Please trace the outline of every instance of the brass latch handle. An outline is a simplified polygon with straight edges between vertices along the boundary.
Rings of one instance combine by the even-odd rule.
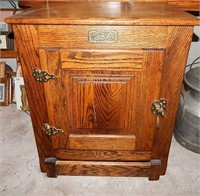
[[[32,74],[36,81],[43,82],[48,82],[51,78],[53,80],[57,78],[54,74],[50,74],[46,71],[43,71],[37,68],[35,68]]]
[[[166,99],[162,98],[161,98],[158,100],[153,101],[151,109],[152,113],[156,114],[156,123],[155,127],[158,129],[160,128],[160,117],[164,118],[166,116],[164,116],[167,104],[167,103]]]
[[[157,115],[156,118],[156,126],[155,124],[156,129],[159,129],[160,127],[160,115]]]
[[[50,136],[54,136],[54,135],[63,133],[64,131],[62,129],[58,129],[54,127],[49,125],[50,124],[45,123],[45,125],[44,123],[41,129],[43,130],[43,132]]]

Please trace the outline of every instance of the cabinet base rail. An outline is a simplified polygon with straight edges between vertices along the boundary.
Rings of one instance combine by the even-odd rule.
[[[49,157],[45,159],[45,163],[49,165],[47,173],[48,178],[49,177],[56,177],[59,175],[80,176],[113,176],[117,177],[121,176],[128,177],[149,177],[149,180],[159,180],[161,164],[161,160],[157,159],[151,159],[150,161],[140,162],[109,162],[103,161],[105,162],[97,161],[75,161],[55,160],[57,159],[53,157]]]

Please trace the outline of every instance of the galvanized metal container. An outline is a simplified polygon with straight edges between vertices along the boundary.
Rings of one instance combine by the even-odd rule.
[[[174,136],[179,143],[186,148],[196,153],[200,153],[200,67],[195,68],[191,69],[185,74],[184,81],[187,86],[188,86],[189,90],[185,91],[184,89],[182,92],[180,99],[179,107],[176,120]]]

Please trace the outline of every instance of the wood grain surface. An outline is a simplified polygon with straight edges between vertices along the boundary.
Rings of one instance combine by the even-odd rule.
[[[115,26],[103,25],[105,26],[94,25],[90,26],[86,25],[82,25],[78,26],[74,25],[65,26],[59,25],[39,25],[39,34],[40,38],[39,41],[41,47],[58,48],[64,48],[77,49],[77,45],[79,50],[82,49],[98,49],[105,50],[112,49],[119,50],[121,49],[126,50],[142,48],[165,48],[167,30],[167,27],[158,27],[154,26],[150,27],[142,26],[141,25],[139,29],[137,26]],[[95,30],[100,32],[109,31],[116,31],[118,34],[117,41],[110,43],[105,42],[97,43],[90,43],[88,39],[88,33]],[[53,37],[55,39],[49,39],[49,36]]]
[[[151,167],[150,171],[149,180],[159,180],[161,167],[161,160],[159,159],[151,159],[150,161]]]
[[[111,2],[65,2],[65,4],[62,2],[53,2],[51,1],[47,4],[43,4],[30,9],[29,11],[20,13],[13,16],[6,20],[7,23],[20,24],[63,24],[67,25],[71,24],[75,25],[80,24],[78,25],[84,24],[93,25],[97,24],[102,25],[140,25],[157,25],[161,26],[166,25],[200,25],[200,21],[193,16],[182,11],[172,6],[165,2]]]
[[[22,68],[25,85],[29,103],[29,107],[31,115],[31,119],[33,124],[34,133],[36,141],[37,148],[39,156],[40,166],[42,172],[46,172],[50,169],[48,165],[45,164],[45,158],[48,156],[52,157],[56,155],[52,147],[52,143],[51,139],[45,134],[41,131],[41,128],[44,123],[48,121],[47,108],[45,97],[43,84],[35,81],[32,75],[35,67],[40,68],[40,64],[38,52],[38,34],[37,27],[32,25],[26,26],[21,25],[17,26],[12,26],[15,33],[16,42],[18,50],[19,57]]]
[[[62,67],[63,69],[84,70],[119,70],[133,70],[142,69],[143,55],[143,53],[138,51],[131,52],[130,50],[114,50],[116,51],[110,50],[101,50],[103,51],[97,50],[82,50],[82,52],[79,48],[79,50],[71,50],[61,51],[60,57],[61,56]]]
[[[119,151],[109,150],[111,151],[105,150],[80,150],[82,149],[74,150],[62,150],[60,149],[56,151],[56,156],[58,159],[59,160],[76,160],[76,161],[80,160],[85,161],[83,160],[92,161],[149,161],[151,157],[151,151]]]
[[[130,3],[130,1],[135,2],[168,2],[170,4],[175,6],[184,10],[191,11],[199,11],[200,7],[200,3],[199,0],[129,0]],[[44,2],[46,0],[42,0],[26,1],[22,1],[18,0],[20,1],[18,2],[20,7],[25,8],[34,6]],[[100,1],[110,1],[108,0],[73,0],[76,1],[80,2],[83,1],[87,1],[91,2]],[[113,0],[111,1],[120,2],[127,2],[127,0]],[[70,1],[72,0],[53,0],[56,1],[60,1],[65,2]],[[48,0],[50,1],[52,0]]]
[[[72,175],[83,176],[81,175],[88,176],[86,175],[93,176],[141,176],[149,176],[150,167],[150,163],[148,162],[103,162],[75,161],[56,161],[56,166],[58,175]]]
[[[174,129],[174,125],[176,117],[176,113],[178,108],[179,100],[185,68],[186,63],[189,49],[192,37],[193,27],[169,27],[169,31],[167,44],[168,46],[166,52],[166,57],[164,63],[163,70],[163,74],[161,84],[160,97],[164,97],[168,102],[167,110],[165,114],[166,118],[161,123],[162,128],[155,132],[153,148],[152,149],[152,159],[161,159],[162,163],[161,168],[161,174],[164,174],[166,172],[167,162],[171,141],[172,136]]]
[[[135,150],[135,136],[133,135],[129,136],[123,135],[102,135],[104,134],[98,135],[94,135],[96,134],[90,135],[84,135],[70,134],[69,137],[69,141],[70,149],[80,149],[105,150]]]

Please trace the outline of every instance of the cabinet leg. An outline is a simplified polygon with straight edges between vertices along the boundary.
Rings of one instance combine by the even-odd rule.
[[[45,162],[48,166],[47,165],[48,171],[45,172],[47,172],[47,176],[50,177],[57,177],[57,173],[56,166],[55,164],[57,159],[54,157],[47,157],[45,160]]]
[[[167,164],[168,160],[162,160],[162,166],[160,171],[160,175],[165,175],[167,168]]]
[[[150,160],[151,168],[149,178],[149,180],[159,180],[160,174],[161,164],[161,160],[159,159],[152,159]]]

